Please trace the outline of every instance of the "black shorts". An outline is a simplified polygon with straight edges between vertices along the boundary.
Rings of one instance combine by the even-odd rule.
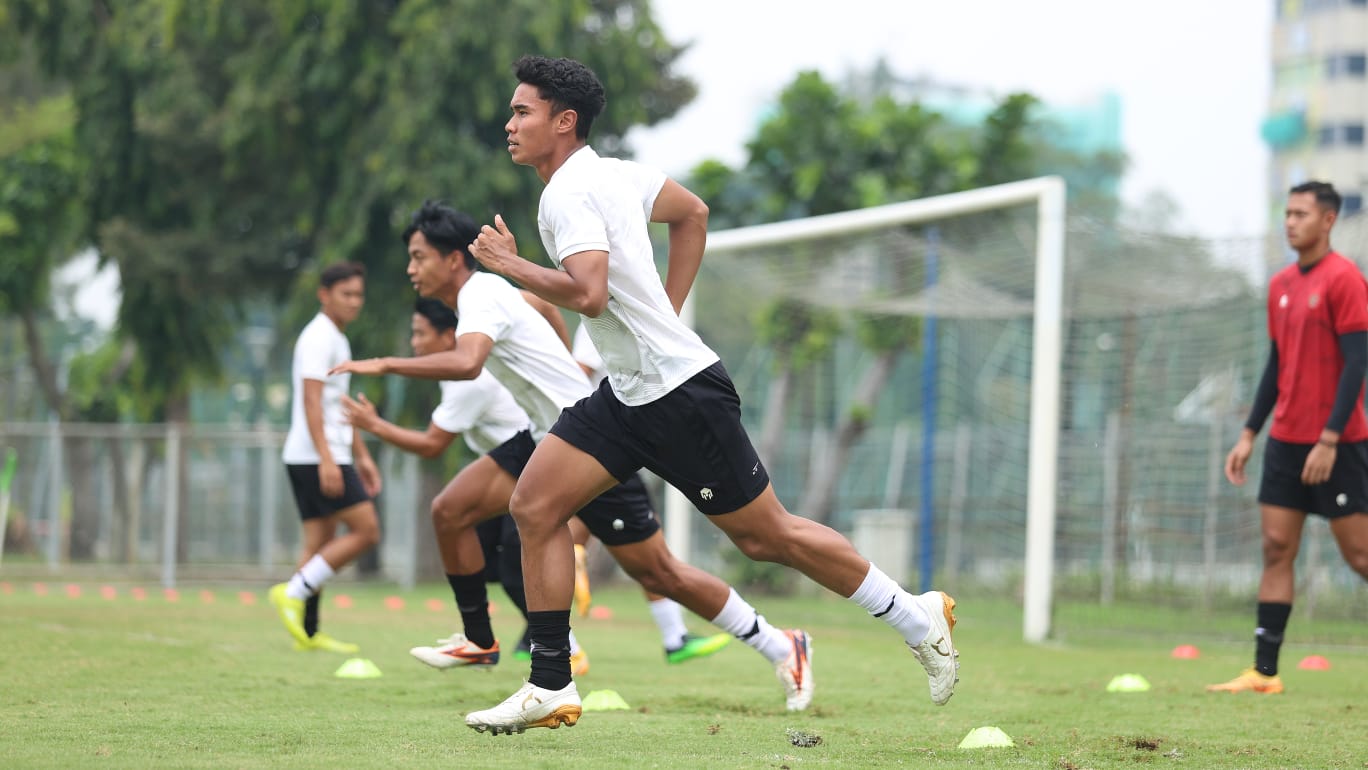
[[[607,546],[628,545],[644,541],[660,529],[660,524],[653,512],[649,496],[641,479],[634,472],[622,483],[610,489],[587,504],[576,514],[595,537]],[[516,478],[520,477],[536,446],[529,431],[522,431],[487,454],[503,470]]]
[[[655,402],[633,407],[623,404],[613,393],[606,379],[591,396],[564,410],[550,432],[598,459],[616,478],[627,479],[644,466],[681,491],[703,513],[713,515],[736,511],[757,498],[767,487],[770,479],[741,422],[739,397],[722,363],[716,362]]]
[[[345,489],[340,497],[332,498],[324,496],[319,485],[318,465],[285,465],[301,519],[305,520],[328,517],[357,504],[372,500],[353,465],[339,465]]]
[[[1284,442],[1270,437],[1265,448],[1263,471],[1258,497],[1260,503],[1288,508],[1332,519],[1351,514],[1368,511],[1368,442],[1339,443],[1329,481],[1308,486],[1301,481],[1301,474],[1307,457],[1314,444],[1300,444]]]

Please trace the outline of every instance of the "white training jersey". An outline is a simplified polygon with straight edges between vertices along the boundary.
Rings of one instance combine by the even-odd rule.
[[[494,341],[485,365],[499,382],[510,391],[515,401],[530,417],[534,438],[541,440],[564,408],[587,396],[592,390],[589,381],[551,325],[524,298],[519,290],[501,276],[485,272],[475,272],[462,287],[457,298],[458,325],[456,331],[457,339],[470,333],[482,333]]]
[[[651,403],[718,360],[718,356],[675,313],[657,271],[648,231],[649,213],[666,180],[665,174],[635,162],[600,157],[587,145],[573,153],[553,175],[540,197],[538,224],[545,249],[559,268],[565,258],[584,251],[599,250],[608,252],[608,304],[597,318],[583,318],[596,348],[603,357],[612,390],[623,403],[634,406]]]
[[[330,318],[320,311],[300,333],[294,346],[292,362],[292,402],[291,421],[282,453],[283,462],[293,465],[316,465],[322,461],[310,435],[305,413],[303,380],[314,380],[323,382],[321,401],[324,434],[334,463],[344,465],[352,463],[353,427],[345,420],[341,398],[349,389],[350,374],[327,375],[331,368],[352,358],[349,340]]]
[[[441,401],[432,413],[431,422],[443,431],[454,434],[462,434],[467,445],[477,454],[485,454],[510,439],[519,432],[530,427],[530,419],[524,410],[518,406],[510,392],[500,384],[490,372],[482,370],[474,380],[443,381],[439,383],[442,395]]]
[[[606,375],[603,359],[589,336],[588,326],[582,319],[576,330],[572,343],[571,353],[576,362],[592,370],[588,373],[590,381],[596,386],[603,380]]]

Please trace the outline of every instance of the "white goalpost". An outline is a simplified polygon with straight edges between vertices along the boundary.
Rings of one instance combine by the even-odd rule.
[[[1024,639],[1041,642],[1051,633],[1051,618],[1060,416],[1066,183],[1058,176],[1049,176],[889,205],[710,233],[704,265],[717,260],[745,260],[750,252],[867,234],[876,231],[947,223],[969,215],[1034,205],[1036,210],[1030,376],[1024,575]],[[695,512],[683,496],[667,488],[665,530],[670,549],[683,558],[689,560]],[[697,289],[683,308],[684,321],[695,327]]]

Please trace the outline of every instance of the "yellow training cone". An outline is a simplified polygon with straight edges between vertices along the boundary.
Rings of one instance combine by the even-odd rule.
[[[383,674],[372,661],[362,658],[352,658],[345,661],[336,671],[334,676],[341,678],[363,679],[378,678]]]
[[[631,708],[615,690],[594,690],[585,695],[582,701],[582,710],[587,711],[626,710]]]
[[[972,729],[958,745],[958,749],[968,749],[998,747],[1014,747],[1014,742],[1006,733],[996,726],[985,726]]]
[[[1138,674],[1123,674],[1115,677],[1110,681],[1106,688],[1107,692],[1117,692],[1124,693],[1149,691],[1151,687],[1150,683],[1142,676]]]

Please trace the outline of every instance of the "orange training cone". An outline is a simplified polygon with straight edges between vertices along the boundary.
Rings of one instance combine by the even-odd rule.
[[[1312,655],[1304,658],[1299,663],[1298,668],[1304,670],[1317,670],[1319,671],[1328,670],[1332,667],[1329,662],[1325,657],[1317,655]]]

